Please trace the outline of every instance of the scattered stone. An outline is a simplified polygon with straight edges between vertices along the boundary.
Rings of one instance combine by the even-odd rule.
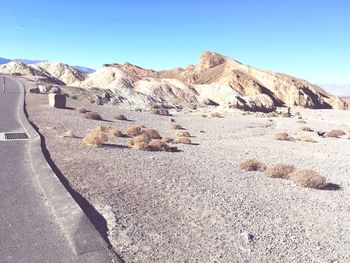
[[[47,93],[48,89],[47,86],[43,85],[39,85],[38,87],[40,91],[40,93]]]
[[[60,94],[61,94],[61,89],[59,88],[61,87],[56,86],[52,87],[49,91],[49,93]]]
[[[317,131],[318,136],[323,137],[324,137],[326,132],[322,131]]]
[[[39,87],[35,86],[35,87],[29,89],[29,92],[32,93],[38,93],[36,94],[40,93],[40,91]]]
[[[243,233],[242,236],[243,236],[246,243],[250,243],[249,244],[254,242],[255,240],[255,239],[254,235],[253,235],[249,233]]]

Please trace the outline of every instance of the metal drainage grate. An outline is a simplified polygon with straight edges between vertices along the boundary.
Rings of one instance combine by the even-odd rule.
[[[0,133],[0,140],[6,141],[7,140],[27,140],[29,139],[26,133],[10,132],[6,132],[8,133]]]

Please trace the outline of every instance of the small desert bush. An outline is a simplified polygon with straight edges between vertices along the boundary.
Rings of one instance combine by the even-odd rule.
[[[300,128],[302,131],[313,132],[313,131],[310,127],[304,126]]]
[[[309,142],[315,143],[316,141],[312,138],[308,136],[301,136],[297,138],[298,141]]]
[[[287,133],[281,132],[283,133],[278,133],[275,135],[275,139],[277,140],[290,141],[294,141],[294,138]]]
[[[98,147],[103,145],[107,143],[108,141],[108,136],[105,132],[101,132],[96,130],[87,134],[83,140],[84,143],[89,146],[93,146]]]
[[[176,124],[172,124],[171,128],[172,126],[172,129],[180,130],[184,129],[180,124],[174,123]]]
[[[211,117],[216,118],[220,118],[223,116],[218,112],[214,112],[210,114]]]
[[[142,130],[142,126],[140,126],[130,125],[132,126],[128,126],[125,132],[126,135],[130,137],[134,137],[142,134],[143,133]]]
[[[177,137],[175,140],[175,142],[183,144],[191,144],[191,140],[187,137]]]
[[[191,137],[190,133],[187,131],[179,130],[177,131],[176,132],[176,136],[181,137]]]
[[[66,131],[63,135],[63,137],[68,138],[76,138],[75,132],[73,130],[70,130]]]
[[[144,134],[140,134],[142,135],[136,135],[138,136],[129,139],[128,141],[128,145],[133,148],[139,150],[146,150],[151,139],[146,135]]]
[[[151,113],[158,115],[169,116],[170,116],[170,115],[169,111],[165,109],[160,109],[162,108],[158,109],[155,108],[151,109]]]
[[[297,123],[301,124],[305,124],[308,123],[304,120],[298,120]]]
[[[303,187],[319,189],[324,187],[326,184],[326,178],[320,175],[316,172],[312,170],[306,169],[302,170],[297,170],[293,172],[290,176],[291,179],[298,185]]]
[[[101,120],[102,120],[102,118],[98,113],[94,112],[86,112],[84,116],[85,116],[86,119]]]
[[[263,163],[254,158],[250,158],[245,160],[240,163],[240,168],[241,170],[250,171],[265,171],[266,169],[266,165]]]
[[[129,120],[122,114],[118,114],[114,116],[113,115],[113,119],[117,120],[121,120],[125,121]]]
[[[174,139],[169,137],[163,137],[161,140],[166,143],[170,143],[174,141]]]
[[[125,137],[125,134],[124,134],[119,130],[116,128],[109,127],[107,130],[107,132],[111,135],[115,137]]]
[[[107,132],[108,131],[108,127],[104,126],[97,126],[95,129],[95,131],[100,132]]]
[[[166,143],[159,139],[153,139],[148,143],[147,150],[152,151],[169,151],[170,148],[169,147]]]
[[[265,175],[272,178],[279,178],[288,179],[290,175],[295,169],[296,168],[292,165],[282,164],[273,164],[275,165],[268,166],[265,171]]]
[[[76,109],[75,107],[75,111],[79,113],[84,113],[88,112],[85,108],[81,107],[77,107]]]
[[[144,134],[148,136],[149,138],[154,139],[161,139],[161,137],[158,131],[154,129],[152,129],[148,128],[150,129],[145,129],[141,132]]]
[[[341,130],[337,129],[333,129],[335,130],[332,130],[326,133],[325,136],[327,137],[338,138],[346,134],[345,133],[345,132]]]

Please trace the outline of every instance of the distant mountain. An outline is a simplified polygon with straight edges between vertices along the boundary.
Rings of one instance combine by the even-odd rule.
[[[0,64],[5,64],[11,62],[11,60],[10,59],[2,58],[0,56]]]
[[[340,84],[332,83],[328,83],[326,84],[318,84],[318,85],[332,93],[338,96],[350,96],[350,84]]]
[[[14,61],[29,65],[36,64],[44,62],[48,62],[48,60],[36,60],[20,59],[16,59],[10,60],[12,59],[2,58],[0,56],[0,64],[4,64],[8,63],[12,61]],[[95,70],[87,67],[79,66],[73,66],[73,67],[81,72],[86,73],[90,73],[95,72]]]
[[[34,64],[48,61],[46,60],[36,60],[20,59],[14,59],[16,60],[11,60],[13,61],[22,62],[20,63],[29,64]]]
[[[73,68],[74,68],[80,71],[80,72],[87,73],[92,73],[96,71],[97,70],[86,67],[78,66],[73,66]]]

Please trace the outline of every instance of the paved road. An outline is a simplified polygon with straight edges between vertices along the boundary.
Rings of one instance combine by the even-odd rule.
[[[58,225],[54,222],[49,209],[46,205],[45,200],[36,184],[32,170],[28,160],[28,141],[0,141],[0,262],[111,262],[111,259],[107,256],[105,252],[96,252],[78,256],[74,255]],[[0,74],[0,132],[19,131],[23,131],[23,129],[18,121],[17,111],[20,91],[16,83],[10,79],[6,79],[6,92],[3,94],[2,77]]]

